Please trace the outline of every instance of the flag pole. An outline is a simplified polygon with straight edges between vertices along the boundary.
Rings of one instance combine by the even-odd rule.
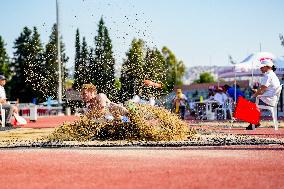
[[[235,87],[234,93],[235,101],[235,105],[236,103],[236,65],[234,65],[234,86],[235,84],[234,88]]]
[[[56,13],[57,29],[57,54],[58,70],[58,102],[60,106],[62,103],[62,78],[61,74],[62,76],[61,65],[61,58],[60,41],[60,35],[59,18],[59,11],[58,0],[56,0]]]
[[[235,96],[234,101],[236,105],[236,62],[234,61],[233,60],[230,54],[229,57],[229,61],[232,65],[233,63],[234,69],[234,98]]]

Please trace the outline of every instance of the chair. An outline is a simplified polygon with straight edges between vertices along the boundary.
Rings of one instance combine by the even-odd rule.
[[[1,122],[1,126],[4,127],[5,127],[5,109],[2,108],[2,104],[0,104],[1,116],[1,120],[2,118]]]
[[[259,105],[259,99],[262,97],[266,97],[266,95],[260,95],[256,97],[256,105],[257,105],[259,109],[265,109],[270,111],[272,115],[274,126],[276,131],[277,129],[278,131],[278,127],[277,112],[277,106],[280,96],[282,90],[283,84],[281,84],[276,90],[276,95],[277,99],[274,105],[272,106]],[[254,125],[253,126],[254,128]]]
[[[217,120],[224,119],[226,120],[228,116],[227,113],[228,111],[229,113],[230,119],[232,119],[232,101],[231,103],[230,99],[227,99],[223,104],[219,104],[219,105],[215,110],[215,112]]]

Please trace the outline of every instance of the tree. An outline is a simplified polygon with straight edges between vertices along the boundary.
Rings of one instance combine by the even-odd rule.
[[[9,79],[10,79],[11,73],[9,57],[6,51],[5,46],[4,40],[3,40],[1,36],[0,37],[0,74],[6,75],[5,76]]]
[[[144,44],[143,40],[139,39],[140,40],[134,39],[132,42],[130,50],[126,53],[127,57],[122,66],[121,75],[120,82],[121,80],[121,87],[120,96],[122,101],[125,101],[132,98],[135,94],[137,94],[141,95],[143,84],[144,77],[143,68],[144,54],[143,52]]]
[[[7,96],[10,96],[11,87],[10,82],[12,72],[11,69],[11,63],[9,59],[9,57],[6,51],[5,46],[4,40],[3,40],[1,36],[0,37],[0,74],[5,75],[8,81],[6,87],[5,86],[6,90]]]
[[[77,57],[81,57],[77,60],[75,56],[75,68],[74,83],[73,88],[76,90],[80,90],[82,85],[85,83],[91,83],[91,78],[90,71],[91,71],[89,63],[89,54],[87,45],[85,37],[84,38],[83,36],[82,47],[76,47],[76,50],[77,51],[77,49],[82,49],[78,53],[76,51]],[[76,40],[77,42],[77,39]]]
[[[89,68],[89,72],[88,74],[89,76],[91,81],[89,82],[91,83],[95,83],[94,77],[96,72],[97,66],[96,68],[94,53],[95,51],[91,46],[89,50],[89,55],[88,59],[89,65],[88,64]]]
[[[156,49],[150,49],[148,48],[146,52],[144,68],[144,73],[145,79],[151,80],[157,82],[161,82],[165,80],[165,60],[163,56],[159,50],[155,48]]]
[[[74,81],[73,88],[76,90],[80,89],[79,79],[80,73],[79,74],[80,70],[79,72],[80,64],[80,58],[81,52],[80,37],[79,31],[78,27],[76,31],[75,44],[75,60]]]
[[[109,36],[108,30],[105,26],[104,31],[104,68],[104,85],[106,86],[105,88],[105,92],[109,97],[109,98],[113,100],[116,98],[117,92],[115,89],[115,60],[113,56],[112,45],[112,44],[111,40]]]
[[[43,60],[43,47],[40,39],[40,35],[38,32],[36,27],[33,28],[33,33],[31,37],[30,47],[29,50],[28,63],[25,72],[26,84],[32,89],[34,97],[40,98],[38,99],[43,101],[44,97],[44,87],[42,84],[42,80],[44,80],[44,76],[42,70],[44,69]]]
[[[168,93],[169,92],[173,91],[175,85],[182,85],[182,78],[185,74],[185,66],[182,61],[178,61],[177,59],[171,50],[166,47],[162,47],[162,52],[166,62],[165,64],[166,70],[166,82],[163,88],[164,92]]]
[[[214,77],[209,73],[205,72],[201,74],[200,73],[199,79],[194,81],[194,83],[210,83],[215,82]]]
[[[144,73],[144,80],[150,80],[154,82],[159,82],[163,85],[166,81],[166,70],[165,59],[159,50],[155,48],[156,49],[153,49],[147,48],[145,59],[144,61],[145,63],[143,67]],[[148,87],[145,86],[143,92],[143,96],[147,97],[148,99],[149,95],[152,95],[156,96],[160,95],[160,89],[150,86]]]
[[[85,37],[83,37],[82,48],[81,54],[81,58],[80,60],[81,64],[80,65],[82,66],[80,70],[81,70],[80,79],[81,77],[81,83],[80,87],[83,85],[81,84],[87,83],[91,83],[92,80],[91,77],[90,73],[91,71],[89,63],[89,55],[87,43]]]
[[[31,102],[31,101],[34,96],[31,86],[26,83],[27,80],[26,75],[27,77],[26,72],[28,69],[28,64],[30,60],[32,39],[32,32],[29,28],[25,27],[24,27],[19,37],[15,40],[14,45],[15,52],[14,53],[14,60],[12,64],[12,69],[14,72],[14,74],[11,81],[11,96],[13,100],[18,99],[23,102]]]
[[[45,60],[44,79],[43,83],[45,87],[45,97],[52,97],[53,99],[57,98],[58,94],[58,71],[57,50],[57,26],[55,23],[52,28],[52,31],[45,49],[44,58]],[[67,76],[66,62],[68,61],[68,58],[65,53],[65,46],[63,42],[62,41],[62,35],[60,41],[61,41],[60,45],[61,53],[61,61],[62,83],[65,83],[65,79]],[[64,91],[63,89],[62,87],[62,91]],[[61,86],[64,87],[64,85]]]
[[[102,92],[104,93],[111,99],[115,98],[115,75],[114,77],[115,72],[114,65],[115,65],[115,61],[113,57],[112,47],[111,40],[109,36],[108,30],[104,23],[103,18],[101,18],[98,25],[98,34],[95,38],[95,47],[94,62],[90,66],[92,69],[91,73],[93,74],[92,78],[94,79],[93,82],[97,87],[98,92]]]

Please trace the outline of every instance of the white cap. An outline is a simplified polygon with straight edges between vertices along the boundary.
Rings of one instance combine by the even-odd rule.
[[[272,67],[274,65],[272,60],[268,59],[261,61],[259,68],[260,66],[260,68],[266,66]]]

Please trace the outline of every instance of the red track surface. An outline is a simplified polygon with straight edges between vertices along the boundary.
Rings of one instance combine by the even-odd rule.
[[[199,149],[192,148],[168,149],[115,149],[111,148],[105,149],[81,149],[72,150],[41,149],[19,150],[10,150],[0,151],[0,177],[1,189],[24,188],[58,188],[62,189],[77,188],[121,188],[125,189],[140,188],[216,188],[220,189],[235,188],[258,188],[256,189],[268,188],[279,189],[284,187],[284,148],[266,148],[260,147],[256,148],[248,147],[240,148],[236,147],[214,148],[205,148]]]
[[[77,188],[121,188],[125,189],[140,188],[216,188],[220,189],[235,188],[255,188],[259,189],[266,188],[280,189],[284,188],[284,146],[279,146],[272,145],[268,146],[241,146],[209,147],[163,148],[130,148],[56,149],[26,149],[0,150],[0,189],[25,188],[58,188],[62,189]],[[282,127],[278,132],[271,128],[261,128],[254,131],[246,131],[242,128],[224,129],[220,127],[220,131],[241,134],[256,135],[268,137],[279,135],[283,139],[284,130]],[[36,123],[29,123],[25,127],[38,128],[51,127],[55,127],[66,121],[73,121],[79,118],[72,116],[67,117],[58,117],[40,118]]]
[[[48,116],[50,117],[46,117],[38,118],[36,122],[30,122],[28,119],[28,124],[20,127],[27,128],[51,128],[56,127],[65,122],[72,122],[80,118],[77,116]]]
[[[233,128],[235,127],[229,128],[219,127],[201,126],[193,126],[193,128],[200,128],[208,130],[212,130],[224,133],[232,134],[245,135],[255,136],[265,138],[284,138],[284,128],[279,128],[279,130],[274,130],[274,128],[261,127],[254,130],[247,130],[244,128]],[[206,123],[203,124],[206,125]]]

